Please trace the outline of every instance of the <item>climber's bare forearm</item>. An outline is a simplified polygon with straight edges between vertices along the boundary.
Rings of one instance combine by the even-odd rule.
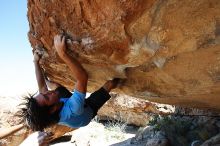
[[[35,71],[36,78],[39,90],[40,93],[45,93],[47,90],[48,92],[48,90],[45,80],[43,73],[38,61],[34,61]]]
[[[65,37],[61,35],[56,35],[54,38],[54,45],[58,54],[63,61],[67,64],[76,80],[76,84],[75,88],[79,91],[85,93],[86,93],[87,87],[87,83],[88,77],[87,73],[83,67],[75,58],[71,58],[66,52],[68,52],[65,50],[67,50],[65,42]]]
[[[75,88],[79,91],[85,93],[86,93],[87,88],[86,88],[87,86],[88,76],[86,71],[80,63],[74,58],[69,58],[71,57],[67,54],[65,53],[61,56],[60,56],[65,63],[67,64],[76,80],[76,84]]]

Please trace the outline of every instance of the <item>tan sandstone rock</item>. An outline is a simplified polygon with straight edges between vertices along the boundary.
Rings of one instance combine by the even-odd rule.
[[[161,104],[152,103],[142,99],[139,99],[125,95],[115,94],[110,95],[112,96],[110,100],[98,111],[98,117],[103,120],[107,119],[113,119],[121,121],[119,122],[124,122],[127,124],[131,124],[139,126],[146,126],[151,118],[152,120],[153,115],[157,114],[164,115],[171,114],[173,113],[175,109],[173,106]]]
[[[176,0],[85,0],[67,0],[63,1],[53,0],[28,0],[28,17],[30,30],[28,35],[33,49],[43,48],[44,53],[42,63],[45,72],[51,80],[58,82],[69,88],[74,88],[74,78],[68,68],[56,54],[53,44],[53,38],[58,32],[67,35],[68,53],[78,58],[88,72],[89,76],[88,90],[91,92],[103,85],[105,81],[116,77],[127,78],[125,85],[116,91],[139,98],[147,99],[151,101],[170,104],[192,107],[205,108],[220,111],[220,5],[220,0],[186,0],[182,1]]]

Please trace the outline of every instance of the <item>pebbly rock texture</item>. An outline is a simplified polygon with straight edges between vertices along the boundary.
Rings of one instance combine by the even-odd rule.
[[[91,92],[103,85],[104,82],[115,77],[125,78],[127,79],[121,88],[115,91],[139,98],[147,99],[151,101],[170,104],[192,107],[205,108],[220,111],[220,0],[186,0],[182,1],[176,0],[85,0],[65,0],[65,2],[56,0],[28,0],[28,17],[30,30],[28,36],[33,49],[37,49],[43,52],[43,56],[42,65],[48,77],[52,80],[60,83],[70,89],[74,87],[74,78],[68,68],[56,54],[53,44],[53,36],[59,33],[63,33],[67,37],[68,51],[69,55],[77,57],[88,72],[89,76],[88,90]]]

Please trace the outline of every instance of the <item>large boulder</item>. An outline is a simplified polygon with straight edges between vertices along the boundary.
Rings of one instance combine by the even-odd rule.
[[[98,118],[102,120],[117,120],[124,123],[128,124],[132,124],[138,126],[146,126],[151,118],[152,120],[153,115],[157,114],[164,115],[172,114],[175,110],[176,109],[172,106],[163,104],[152,103],[142,99],[139,99],[125,95],[115,94],[112,93],[111,96],[112,96],[110,100],[98,111]]]
[[[28,0],[28,17],[30,29],[28,36],[33,49],[38,49],[44,52],[42,63],[45,72],[50,79],[64,85],[70,89],[74,87],[74,78],[68,68],[56,53],[53,44],[53,37],[58,33],[62,33],[67,37],[68,51],[69,55],[78,59],[83,65],[88,72],[89,76],[88,90],[91,92],[100,87],[107,80],[118,77],[127,79],[122,87],[116,91],[139,98],[147,99],[151,101],[191,107],[206,108],[210,108],[214,110],[220,111],[220,23],[220,0],[186,0],[182,1],[176,0],[90,0],[67,0],[63,1],[51,0]]]

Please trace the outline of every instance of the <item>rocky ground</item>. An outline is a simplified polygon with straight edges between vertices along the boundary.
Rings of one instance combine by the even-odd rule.
[[[17,106],[21,103],[21,98],[19,97],[0,97],[0,102],[1,100],[0,105],[0,128],[5,127],[9,127],[13,125],[16,125],[17,123],[16,116],[15,118],[13,114],[18,110]]]
[[[50,145],[58,146],[62,145],[69,146],[123,146],[189,146],[200,146],[198,145],[207,146],[220,146],[220,115],[212,112],[193,109],[177,108],[177,106],[175,112],[171,115],[164,116],[157,115],[153,116],[149,123],[147,127],[139,127],[132,125],[128,125],[121,121],[103,121],[96,117],[89,125],[85,127],[66,134],[60,138],[53,141]],[[17,109],[16,105],[18,105],[22,101],[18,98],[6,98],[2,97],[0,105],[0,128],[5,127],[9,127],[16,124],[18,120],[13,115]],[[0,140],[0,145],[5,146],[9,145],[7,139]]]
[[[81,128],[70,133],[63,139],[68,140],[68,135],[69,137],[69,141],[60,143],[59,139],[58,142],[59,142],[58,144],[56,140],[53,145],[53,141],[51,145],[58,146],[60,146],[64,144],[65,142],[65,145],[78,146],[98,146],[96,145],[105,146],[116,145],[122,141],[124,141],[133,137],[134,137],[137,132],[139,128],[134,126],[129,126],[123,123],[107,122],[103,125],[103,123],[99,123],[96,121],[92,121],[87,127]],[[70,139],[71,135],[73,137]]]

